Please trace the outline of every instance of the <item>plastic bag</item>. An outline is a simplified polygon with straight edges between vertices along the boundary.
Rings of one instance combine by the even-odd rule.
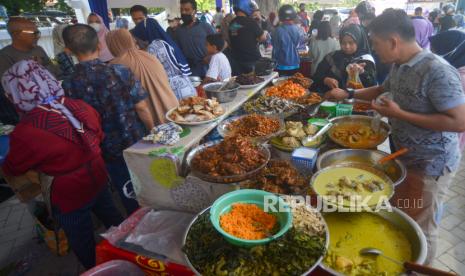
[[[356,89],[360,89],[364,88],[359,76],[361,70],[357,64],[349,64],[346,68],[346,70],[348,74],[348,78],[346,86],[348,88]]]
[[[144,249],[157,254],[163,255],[180,264],[185,264],[185,262],[182,251],[182,243],[184,235],[190,223],[195,215],[187,213],[172,211],[149,211],[125,240],[127,243],[131,243],[143,247]]]
[[[126,219],[117,227],[113,226],[108,229],[105,233],[100,235],[107,240],[112,245],[117,247],[120,240],[129,235],[142,219],[142,218],[152,209],[148,207],[144,207],[137,210]]]
[[[84,272],[81,276],[111,276],[115,275],[136,276],[144,276],[145,274],[138,266],[128,261],[120,260],[111,260],[113,261],[106,262],[95,267],[88,271]]]

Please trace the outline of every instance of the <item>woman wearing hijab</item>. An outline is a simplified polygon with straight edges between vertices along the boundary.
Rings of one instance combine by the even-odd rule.
[[[171,39],[154,19],[148,18],[137,25],[131,34],[137,38],[146,42],[149,44],[146,49],[148,53],[156,57],[163,66],[169,79],[170,85],[174,92],[178,100],[197,95],[196,91],[188,77],[191,74],[189,66],[186,61],[182,52],[176,53],[175,49],[179,49]],[[176,48],[174,48],[170,43],[171,41]]]
[[[99,40],[99,46],[100,46],[99,50],[100,52],[99,59],[104,62],[108,62],[112,60],[113,56],[110,52],[107,46],[105,39],[106,35],[109,31],[108,29],[103,22],[103,20],[101,16],[95,13],[91,13],[88,17],[87,21],[88,25],[89,25],[97,32]]]
[[[100,117],[94,109],[82,101],[66,98],[58,81],[43,67],[35,61],[27,60],[14,64],[3,76],[2,82],[7,97],[12,101],[21,117],[20,121],[11,134],[9,152],[2,167],[5,174],[15,176],[23,175],[31,169],[50,176],[41,183],[51,194],[45,198],[56,220],[65,232],[71,247],[82,264],[87,270],[95,266],[95,242],[91,212],[94,212],[106,227],[119,225],[123,219],[113,204],[112,197],[108,189],[108,176],[99,146],[103,139],[103,132],[100,125]]]
[[[460,75],[461,75],[462,85],[465,91],[465,33],[457,30],[450,30],[438,34],[434,36],[430,37],[430,41],[431,51],[436,54],[441,56],[457,69]],[[460,149],[462,152],[465,148],[465,132],[460,135]]]
[[[111,52],[116,57],[110,62],[113,64],[120,64],[129,68],[138,80],[140,80],[143,88],[149,93],[151,113],[156,126],[166,122],[165,113],[178,105],[178,101],[170,86],[167,75],[161,63],[155,57],[144,51],[138,49],[130,32],[125,29],[119,29],[108,33],[106,38],[107,44]]]
[[[341,49],[331,53],[325,56],[318,66],[313,78],[314,82],[312,89],[321,93],[324,93],[334,88],[340,88],[345,89],[348,79],[347,67],[351,64],[358,64],[356,67],[359,72],[360,81],[364,87],[370,87],[376,84],[376,72],[374,60],[370,53],[368,44],[364,36],[363,31],[359,25],[354,24],[342,29],[340,33],[340,43]]]

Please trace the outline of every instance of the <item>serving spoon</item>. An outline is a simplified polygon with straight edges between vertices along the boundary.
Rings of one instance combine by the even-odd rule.
[[[387,165],[386,163],[396,158],[405,154],[410,150],[406,148],[401,148],[401,149],[384,157],[380,159],[375,163],[374,168],[379,170],[382,171],[386,171],[387,169]]]
[[[360,255],[368,255],[381,256],[386,259],[400,266],[405,268],[408,271],[413,271],[424,274],[434,276],[455,276],[459,275],[454,272],[448,272],[444,271],[424,265],[419,264],[412,262],[407,261],[403,263],[397,260],[387,256],[383,254],[384,253],[380,250],[375,248],[365,248],[360,250]]]

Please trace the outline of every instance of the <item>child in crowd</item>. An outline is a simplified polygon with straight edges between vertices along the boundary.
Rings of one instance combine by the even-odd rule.
[[[225,42],[221,34],[214,34],[206,36],[207,44],[207,53],[211,58],[206,76],[204,82],[217,81],[223,81],[226,79],[231,77],[231,67],[229,62],[226,56],[222,52],[225,46]]]

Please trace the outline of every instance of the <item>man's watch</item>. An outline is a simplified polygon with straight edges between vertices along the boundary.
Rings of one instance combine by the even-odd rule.
[[[355,94],[355,89],[349,88],[348,89],[347,87],[346,92],[349,94],[348,99],[353,99]]]

